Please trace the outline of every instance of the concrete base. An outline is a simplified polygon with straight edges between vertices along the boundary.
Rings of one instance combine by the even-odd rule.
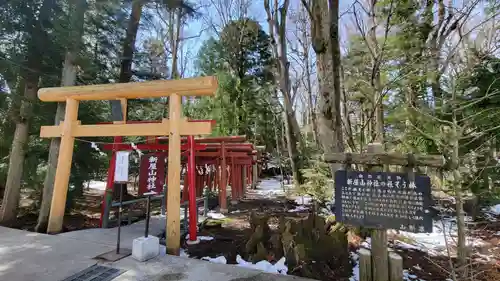
[[[228,214],[228,209],[219,208],[221,209],[219,210],[221,214]]]
[[[239,203],[239,200],[231,200],[230,203],[231,205],[235,205]]]
[[[186,241],[186,244],[189,245],[195,245],[200,243],[200,239],[198,237],[197,239],[193,241],[189,240]]]
[[[159,255],[160,246],[159,242],[159,238],[154,236],[148,235],[148,237],[140,237],[133,240],[132,253],[132,257],[137,260],[142,262],[150,259],[155,257]]]

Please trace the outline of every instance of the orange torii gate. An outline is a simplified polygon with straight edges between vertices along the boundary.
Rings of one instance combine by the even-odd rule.
[[[42,126],[40,133],[41,138],[61,137],[61,141],[54,184],[54,188],[47,231],[49,233],[59,233],[62,229],[65,205],[67,195],[75,137],[133,136],[148,136],[169,135],[167,212],[166,235],[167,253],[178,255],[180,247],[180,193],[181,135],[206,135],[212,132],[212,122],[188,122],[182,115],[181,96],[213,96],[218,86],[217,80],[214,76],[184,79],[96,85],[47,88],[43,88],[38,91],[38,96],[41,101],[48,102],[66,102],[66,110],[63,122],[56,126]],[[144,98],[155,98],[169,96],[169,119],[164,119],[159,123],[126,124],[125,121],[112,124],[88,125],[82,125],[78,119],[78,109],[80,101],[100,100],[122,100]]]

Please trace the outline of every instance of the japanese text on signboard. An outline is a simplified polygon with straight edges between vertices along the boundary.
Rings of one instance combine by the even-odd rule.
[[[430,179],[426,176],[416,176],[414,181],[409,181],[407,174],[399,173],[394,173],[347,171],[337,171],[335,175],[335,185],[336,219],[350,224],[375,228],[397,229],[414,232],[432,232],[432,222],[428,210],[430,203]]]
[[[140,172],[139,194],[141,195],[145,193],[153,191],[157,193],[161,193],[163,191],[163,187],[165,178],[165,156],[161,154],[149,154],[147,155],[143,155],[141,159]]]

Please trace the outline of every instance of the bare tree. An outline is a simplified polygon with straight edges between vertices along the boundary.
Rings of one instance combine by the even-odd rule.
[[[183,68],[182,63],[179,69],[179,61],[181,57],[182,47],[182,43],[187,40],[200,37],[204,30],[202,29],[198,34],[187,37],[184,36],[184,27],[190,15],[195,12],[190,10],[188,11],[179,7],[174,9],[164,9],[159,4],[156,8],[156,12],[161,22],[157,27],[160,39],[162,42],[165,49],[165,54],[170,61],[170,71],[169,76],[173,79],[177,79],[182,77],[181,73]]]
[[[372,95],[369,99],[371,106],[371,110],[370,114],[367,118],[372,123],[370,132],[371,138],[370,142],[375,141],[384,144],[384,110],[383,106],[384,88],[381,81],[381,68],[384,63],[388,36],[391,28],[391,18],[393,14],[394,0],[391,0],[388,6],[388,11],[385,11],[384,16],[379,15],[380,9],[377,8],[378,0],[367,0],[368,8],[358,1],[356,1],[353,6],[355,23],[359,33],[367,46],[371,60],[371,65],[370,86],[372,90]],[[379,40],[378,33],[380,29],[383,33],[383,37]]]
[[[341,100],[340,73],[340,65],[339,26],[339,1],[335,0],[300,0],[308,13],[311,23],[310,27],[312,39],[311,45],[316,54],[317,64],[317,74],[319,85],[319,98],[318,105],[319,111],[318,126],[321,144],[325,153],[340,152],[344,151],[344,146],[342,124],[340,105]],[[340,168],[339,164],[331,164],[332,172]]]
[[[207,13],[204,17],[204,21],[211,31],[218,35],[225,26],[232,21],[244,18],[249,16],[250,9],[254,1],[248,0],[208,0],[208,8],[214,10],[215,16],[211,13]]]
[[[296,14],[294,21],[295,21],[295,25],[294,36],[298,46],[291,50],[296,54],[298,58],[295,62],[302,68],[302,72],[300,78],[302,84],[305,92],[305,101],[303,104],[307,105],[306,109],[308,122],[312,129],[314,141],[317,146],[319,146],[319,137],[316,113],[316,105],[314,101],[315,92],[313,93],[312,81],[313,69],[312,60],[310,54],[311,43],[310,26],[307,13],[302,5]]]
[[[290,64],[288,60],[287,53],[286,23],[289,4],[289,0],[285,0],[280,6],[278,0],[274,0],[272,8],[268,0],[264,0],[264,7],[266,11],[269,30],[274,55],[278,59],[277,72],[279,76],[279,87],[283,97],[284,107],[285,132],[286,130],[288,152],[291,160],[291,165],[295,185],[301,184],[302,180],[300,170],[300,158],[298,146],[302,141],[300,131],[293,107],[292,95],[292,87],[290,79]]]

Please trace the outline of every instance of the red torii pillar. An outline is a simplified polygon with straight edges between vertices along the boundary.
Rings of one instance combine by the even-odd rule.
[[[238,181],[237,177],[238,173],[237,173],[235,160],[234,156],[231,156],[231,169],[230,167],[231,181],[230,185],[231,187],[231,204],[234,205],[238,203],[238,185],[237,181]]]
[[[189,149],[189,153],[187,174],[189,181],[189,240],[186,242],[189,244],[196,244],[201,241],[197,238],[197,214],[196,191],[196,177],[197,173],[196,169],[195,152],[195,143],[194,136],[188,136]]]
[[[226,150],[224,142],[222,142],[221,147],[221,164],[220,168],[221,172],[220,185],[219,183],[220,189],[219,188],[220,195],[219,193],[220,201],[220,212],[222,213],[226,213],[228,212],[227,203],[227,197],[226,193],[227,183],[227,171],[226,154]]]
[[[105,193],[102,201],[101,208],[101,212],[99,224],[100,228],[106,228],[108,227],[107,223],[108,219],[104,219],[104,216],[108,216],[110,207],[112,201],[114,190],[114,179],[116,159],[117,144],[122,143],[123,137],[119,136],[115,136],[112,150],[112,155],[109,162],[107,179]],[[103,221],[105,224],[107,225],[103,225]]]

